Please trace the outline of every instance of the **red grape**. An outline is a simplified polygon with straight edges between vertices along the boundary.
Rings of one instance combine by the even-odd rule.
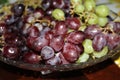
[[[67,30],[68,30],[67,26],[64,21],[61,21],[57,22],[54,29],[55,33],[53,34],[58,35],[65,36],[67,34]]]
[[[92,39],[93,39],[95,35],[102,32],[102,31],[99,26],[95,25],[91,25],[87,27],[84,32],[85,32],[87,38]]]
[[[6,45],[3,47],[3,51],[2,55],[10,59],[17,59],[19,56],[20,55],[18,47],[13,45]]]
[[[75,44],[79,44],[83,42],[85,38],[85,36],[84,32],[80,31],[76,31],[69,33],[69,34],[66,39],[67,41]]]
[[[92,44],[95,51],[101,51],[102,50],[105,45],[106,47],[107,40],[106,42],[106,37],[104,33],[100,33],[96,35],[95,36],[93,40],[93,43]]]
[[[62,55],[63,53],[64,58],[70,62],[74,62],[79,58],[80,52],[79,53],[78,49],[77,45],[76,45],[69,43],[65,43],[65,46],[64,44]]]
[[[64,43],[64,39],[60,36],[54,36],[50,42],[50,46],[56,51],[60,51],[63,47]]]
[[[41,60],[41,59],[40,55],[37,54],[33,52],[28,52],[24,53],[23,57],[23,61],[31,64],[36,64],[40,62]]]
[[[67,26],[71,29],[78,30],[78,29],[81,25],[80,20],[77,18],[68,18],[66,24],[67,22]]]

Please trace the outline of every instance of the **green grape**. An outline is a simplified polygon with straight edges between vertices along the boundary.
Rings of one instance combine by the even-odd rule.
[[[100,52],[96,52],[96,51],[93,52],[93,56],[97,58],[100,58],[104,56],[108,53],[108,47],[106,45]]]
[[[82,0],[70,0],[70,1],[73,6],[78,5],[82,3]]]
[[[85,39],[82,44],[84,48],[84,52],[89,54],[94,52],[94,50],[92,44],[92,40],[88,39]]]
[[[93,10],[95,8],[95,4],[96,5],[94,0],[85,0],[84,5],[86,10],[89,11]]]
[[[85,53],[81,54],[76,62],[77,63],[79,63],[86,62],[89,58],[90,57],[89,54]]]
[[[84,31],[86,29],[86,25],[83,25],[79,27],[79,31]]]
[[[75,13],[78,14],[82,13],[84,11],[84,7],[81,3],[81,5],[76,5],[74,9]]]
[[[88,20],[88,24],[92,25],[93,24],[97,24],[98,22],[98,16],[96,14],[92,13],[89,14],[90,18]]]
[[[56,20],[60,20],[61,21],[65,19],[65,15],[63,11],[60,9],[56,9],[52,11],[52,15]]]
[[[108,20],[107,17],[98,17],[98,24],[102,27],[103,27],[107,24]]]
[[[103,5],[100,5],[96,7],[95,10],[96,14],[101,17],[105,17],[109,15],[109,8],[107,6]]]

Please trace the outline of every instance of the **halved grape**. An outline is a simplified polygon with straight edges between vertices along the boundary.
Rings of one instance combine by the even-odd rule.
[[[93,52],[93,56],[97,58],[100,58],[104,56],[108,53],[108,47],[106,46],[99,52],[95,51]]]
[[[81,54],[76,62],[76,63],[80,63],[85,62],[89,59],[90,55],[86,53],[82,53],[84,54]]]

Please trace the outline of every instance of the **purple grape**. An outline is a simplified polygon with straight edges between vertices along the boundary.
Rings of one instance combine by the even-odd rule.
[[[41,57],[45,60],[47,60],[51,58],[55,55],[54,51],[50,46],[46,46],[42,48],[41,51]]]
[[[87,38],[92,39],[93,39],[95,35],[102,32],[102,31],[99,26],[95,25],[91,25],[87,27],[84,32],[85,32]]]
[[[104,33],[100,33],[96,35],[95,36],[93,40],[93,43],[92,44],[95,51],[101,51],[102,50],[105,45],[106,47],[107,42],[106,37]]]

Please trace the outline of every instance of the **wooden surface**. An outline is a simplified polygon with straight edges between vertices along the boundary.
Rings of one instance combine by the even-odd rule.
[[[1,62],[0,63],[0,80],[120,80],[120,69],[111,61],[113,60],[107,60],[103,62],[98,64],[91,67],[85,68],[87,69],[79,70],[64,72],[55,72],[51,74],[45,75],[43,77],[43,74],[42,76],[40,72],[36,72],[32,71],[24,70],[11,66],[5,64]]]

